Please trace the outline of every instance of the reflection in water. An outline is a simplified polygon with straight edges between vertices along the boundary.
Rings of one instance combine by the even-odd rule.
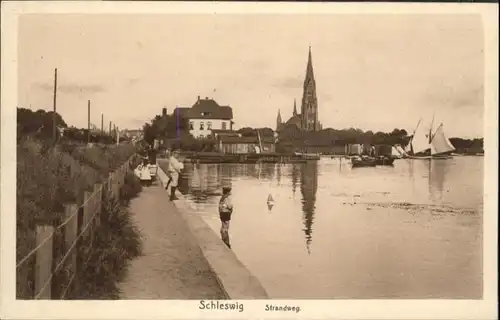
[[[277,169],[276,177],[278,186],[281,186],[281,182],[282,168],[282,164],[278,164],[276,165]]]
[[[448,167],[449,161],[445,160],[438,160],[434,161],[429,161],[428,167],[429,177],[429,192],[430,200],[435,201],[442,200],[444,195],[445,189],[445,180]]]
[[[446,161],[398,160],[393,168],[381,167],[352,170],[347,162],[330,158],[305,164],[287,164],[282,166],[273,164],[186,164],[179,187],[196,211],[217,234],[221,225],[217,206],[221,196],[220,182],[229,176],[233,185],[233,197],[236,213],[230,227],[233,249],[236,255],[262,283],[272,298],[347,298],[351,299],[426,298],[482,298],[482,201],[483,161],[475,157],[459,157]],[[294,199],[290,191],[300,187],[300,199]],[[313,230],[315,253],[311,253]],[[275,205],[266,202],[271,194]],[[330,245],[333,243],[346,243],[350,245]],[[358,205],[351,203],[355,195]]]
[[[298,181],[298,177],[299,169],[297,165],[295,164],[293,164],[292,167],[291,175],[292,181],[292,190],[293,194],[295,194],[297,182]]]
[[[318,181],[318,162],[309,162],[302,166],[300,184],[301,182],[302,203],[303,217],[304,229],[306,240],[306,246],[309,254],[310,252],[310,247],[312,240],[312,226],[314,219],[316,196]]]

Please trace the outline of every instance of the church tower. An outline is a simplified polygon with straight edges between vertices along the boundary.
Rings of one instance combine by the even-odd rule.
[[[311,47],[309,47],[309,52],[305,78],[303,88],[303,93],[301,109],[301,126],[302,130],[307,131],[316,131],[320,130],[320,124],[318,120],[318,105],[316,93],[316,87],[312,63]]]
[[[280,115],[280,110],[278,110],[278,113],[276,123],[276,130],[277,132],[280,128],[282,123],[281,113]]]

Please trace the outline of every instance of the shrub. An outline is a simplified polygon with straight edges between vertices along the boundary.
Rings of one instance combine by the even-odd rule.
[[[125,176],[125,180],[124,184],[120,190],[120,199],[124,201],[124,203],[128,203],[128,201],[132,199],[138,195],[142,190],[142,186],[139,179],[138,179],[136,175],[130,172],[126,175]]]
[[[60,145],[54,148],[28,137],[18,141],[17,152],[17,231],[16,261],[19,263],[35,246],[36,242],[35,235],[36,225],[40,223],[54,225],[58,225],[64,220],[64,205],[68,203],[81,203],[83,196],[83,191],[91,191],[95,183],[99,183],[110,171],[115,169],[133,155],[135,151],[133,146],[127,144],[116,146],[97,146],[89,148],[83,145],[74,144]],[[16,272],[17,298],[33,298],[33,282],[34,256],[18,267]],[[115,235],[113,239],[123,247],[131,251],[124,256],[129,257],[136,255],[138,249],[133,250],[133,243],[138,241],[138,233],[131,225],[130,218],[126,219],[126,214],[117,214],[115,219],[128,221],[118,229],[124,237]],[[95,229],[95,239],[90,259],[98,259],[93,255],[100,254],[105,261],[113,260],[114,253],[107,253],[110,242],[103,241],[99,242],[109,232],[116,232],[105,228],[114,228],[108,224],[102,224],[100,228]],[[127,191],[120,191],[126,199],[135,196],[141,191],[136,186],[134,180],[128,177],[125,184]],[[60,229],[54,236],[54,256],[56,260],[64,255],[63,248],[58,245],[63,235]],[[66,283],[69,279],[62,272],[56,276],[54,283]],[[122,263],[121,268],[125,265],[125,260],[116,260]],[[113,201],[105,196],[104,205],[108,200]],[[74,159],[71,155],[75,155],[81,162]],[[83,245],[82,250],[90,250]],[[80,283],[86,283],[82,279],[78,279]]]

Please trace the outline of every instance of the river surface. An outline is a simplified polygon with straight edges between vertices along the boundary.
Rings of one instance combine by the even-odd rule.
[[[352,168],[346,159],[325,158],[305,164],[187,164],[181,177],[179,188],[191,204],[215,232],[219,233],[220,223],[217,210],[222,180],[231,181],[234,207],[230,230],[232,249],[240,260],[261,282],[271,298],[295,299],[328,299],[332,298],[371,299],[420,299],[431,298],[474,299],[482,297],[482,249],[483,157],[464,157],[447,160],[396,160],[394,166],[380,166],[368,168]],[[268,206],[267,200],[270,194],[274,200],[274,206]]]

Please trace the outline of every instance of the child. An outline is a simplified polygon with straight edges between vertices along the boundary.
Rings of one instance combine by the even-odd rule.
[[[219,212],[221,223],[221,227],[220,231],[221,237],[224,243],[231,249],[229,238],[229,225],[231,217],[233,211],[233,207],[231,199],[231,186],[228,184],[223,184],[223,191],[222,196],[219,203]]]

